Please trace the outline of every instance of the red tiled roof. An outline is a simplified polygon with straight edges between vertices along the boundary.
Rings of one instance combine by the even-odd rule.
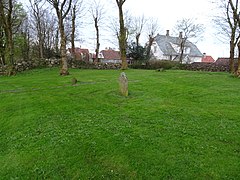
[[[205,56],[202,58],[202,62],[207,63],[212,63],[216,61],[211,57],[213,56]]]
[[[113,50],[109,49],[110,50],[102,50],[101,53],[102,53],[105,60],[120,60],[120,52],[118,51]]]
[[[88,49],[76,48],[75,47],[75,51],[74,49],[75,53],[78,53],[89,54],[89,50]],[[72,48],[69,48],[69,52],[72,53],[73,52]]]
[[[222,58],[218,58],[215,63],[218,64],[224,65],[228,65],[229,63],[229,58],[220,57]]]
[[[89,55],[89,50],[87,49],[76,48],[74,49],[75,55],[77,60],[89,61],[90,53]],[[73,53],[73,49],[71,48],[68,49],[71,54]]]
[[[230,58],[228,57],[221,57],[217,59],[215,63],[218,64],[225,65],[229,65]],[[236,58],[234,58],[234,63],[237,63],[238,59]]]

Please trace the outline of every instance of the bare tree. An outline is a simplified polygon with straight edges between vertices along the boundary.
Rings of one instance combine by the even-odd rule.
[[[76,19],[77,5],[78,4],[74,3],[71,11],[72,22],[72,26],[71,39],[72,52],[74,59],[75,60],[76,60],[75,49],[75,38],[76,24],[75,26],[76,22]]]
[[[126,55],[126,48],[127,44],[126,46],[127,34],[127,30],[124,24],[123,6],[123,4],[127,1],[125,0],[116,0],[117,6],[118,6],[119,14],[119,24],[120,28],[118,36],[119,46],[121,57],[122,62],[122,66],[121,69],[124,70],[128,68],[127,60]]]
[[[94,0],[92,3],[92,4],[89,11],[90,11],[91,14],[93,19],[96,32],[96,47],[95,51],[96,55],[96,60],[94,61],[99,62],[99,54],[100,44],[100,40],[99,27],[101,22],[103,21],[105,12],[104,11],[104,7],[99,0],[98,1]]]
[[[31,39],[32,44],[34,44],[34,51],[32,51],[32,56],[36,56],[36,53],[38,53],[37,57],[41,59],[45,58],[49,58],[55,56],[57,53],[57,49],[56,51],[54,50],[55,46],[55,42],[58,47],[58,44],[55,39],[57,34],[59,30],[58,31],[56,16],[49,11],[49,7],[47,7],[44,1],[40,0],[30,0],[29,14],[31,31],[30,33]]]
[[[41,0],[29,0],[31,9],[33,16],[33,24],[35,24],[34,27],[35,25],[34,29],[36,29],[38,42],[39,48],[39,58],[43,58],[44,56],[44,37],[43,39],[44,33],[44,18],[46,11],[47,10],[43,9],[44,3],[41,2]]]
[[[76,24],[77,19],[81,18],[83,10],[83,0],[73,0],[73,2],[70,15],[71,15],[71,41],[70,39],[71,44],[72,52],[74,59],[76,59],[75,50],[75,42],[76,34],[77,22]]]
[[[156,19],[151,18],[147,20],[147,25],[148,29],[147,30],[148,37],[147,50],[147,58],[150,59],[151,55],[151,47],[154,41],[154,37],[156,36],[158,31],[160,27],[159,26],[158,20]]]
[[[220,37],[222,41],[229,42],[230,42],[230,59],[229,61],[230,73],[234,74],[235,72],[234,61],[235,53],[235,49],[239,40],[240,36],[239,30],[238,23],[236,18],[234,18],[234,13],[231,6],[230,7],[230,2],[225,0],[216,1],[217,8],[219,9],[219,12],[217,16],[215,16],[214,21],[215,25],[216,24],[218,31],[218,37]],[[235,6],[237,7],[237,2],[235,2]]]
[[[143,14],[142,16],[136,17],[134,18],[133,23],[135,35],[136,43],[137,48],[140,44],[139,45],[139,40],[143,30],[145,23],[146,25],[147,20]]]
[[[44,57],[49,58],[54,56],[54,57],[58,56],[58,39],[54,39],[56,38],[56,33],[57,35],[59,31],[57,23],[56,18],[51,12],[47,12],[49,13],[46,13],[44,19],[45,19],[44,30]],[[55,47],[57,46],[57,48],[55,51]]]
[[[30,59],[30,43],[29,20],[27,16],[25,16],[25,18],[23,22],[19,27],[17,32],[14,34],[15,38],[15,42],[14,47],[15,52],[14,55],[18,58],[20,58],[24,60],[25,61],[29,61]]]
[[[115,46],[119,46],[118,36],[119,34],[119,23],[117,18],[115,17],[113,17],[109,18],[111,17],[108,18],[109,22],[110,23],[106,24],[106,25],[108,29],[108,30],[112,36],[112,38],[109,38],[108,41]]]
[[[238,19],[235,17],[238,10],[238,0],[237,0],[234,8],[232,1],[228,1],[226,9],[227,19],[228,24],[230,28],[231,33],[230,34],[230,59],[229,63],[230,67],[230,71],[231,73],[235,73],[234,60],[235,49],[236,45],[238,46],[238,50],[240,50],[240,46],[239,42],[240,36],[238,23]]]
[[[68,14],[71,8],[71,6],[72,0],[63,0],[61,3],[60,0],[47,0],[54,8],[56,12],[58,19],[58,24],[60,33],[61,41],[60,39],[61,45],[60,49],[61,53],[61,58],[62,66],[60,71],[60,75],[67,75],[69,74],[67,61],[66,52],[66,38],[64,24],[64,20]]]
[[[130,11],[124,11],[124,24],[126,32],[126,46],[128,42],[132,40],[131,37],[134,36],[135,30],[136,29],[133,24],[134,18],[129,12]],[[111,38],[110,42],[116,46],[119,46],[119,35],[120,30],[119,21],[117,17],[110,17],[109,19],[110,23],[107,25],[107,29],[108,27],[109,31],[111,31],[114,38]],[[133,37],[134,39],[136,38],[134,37]],[[117,39],[114,39],[115,38]]]
[[[239,5],[238,0],[235,1],[235,4],[233,0],[228,0],[229,6],[230,6],[233,13],[234,21],[236,21],[238,26],[239,29],[240,27],[240,16]],[[238,46],[238,66],[236,72],[235,70],[235,75],[239,77],[240,75],[240,42],[238,38],[237,48]]]
[[[189,19],[183,18],[182,20],[178,20],[175,26],[175,28],[179,33],[180,31],[179,41],[180,39],[180,55],[179,59],[180,63],[182,63],[184,52],[187,40],[190,39],[201,39],[201,36],[203,32],[204,26],[201,24],[197,24],[193,19]]]

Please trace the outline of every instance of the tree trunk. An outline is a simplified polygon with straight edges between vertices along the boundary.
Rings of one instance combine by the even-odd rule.
[[[96,57],[95,62],[99,62],[99,53],[100,45],[99,34],[99,30],[98,21],[97,17],[94,18],[96,33],[96,41],[97,41],[95,53],[96,53]]]
[[[237,69],[235,73],[236,76],[239,77],[240,77],[240,40],[237,45],[238,49],[238,64]]]
[[[153,43],[154,39],[150,34],[149,36],[149,40],[147,48],[147,59],[149,60],[151,57],[151,47]]]
[[[121,2],[117,2],[119,10],[119,20],[120,28],[119,43],[120,53],[122,62],[122,66],[121,69],[124,70],[128,68],[127,60],[126,55],[126,29],[124,24],[123,9],[122,10],[123,3],[126,1],[119,1]]]
[[[55,40],[55,48],[56,56],[59,57],[59,30],[58,28],[56,33]]]
[[[38,8],[37,6],[37,11],[35,17],[36,15],[37,23],[38,38],[39,44],[39,57],[40,59],[44,58],[44,51],[43,53],[44,46],[43,31],[41,20],[41,19]]]
[[[4,37],[5,39],[4,34],[2,27],[2,24],[0,24],[0,56],[1,64],[4,65],[6,64],[5,59],[5,40]]]
[[[14,65],[14,47],[13,38],[12,29],[10,26],[8,30],[9,30],[9,35],[8,39],[9,37],[8,43],[9,43],[8,47],[9,51],[9,57],[10,63],[13,67]]]
[[[139,47],[139,43],[140,35],[142,34],[138,33],[136,36],[136,46]]]
[[[75,27],[76,13],[76,5],[74,5],[72,12],[72,26],[71,41],[72,51],[73,59],[76,60],[75,45]]]
[[[183,62],[183,56],[184,52],[185,40],[186,42],[185,38],[181,38],[180,42],[181,40],[180,45],[180,52],[179,63],[182,64]]]
[[[14,44],[13,40],[12,23],[12,13],[13,7],[12,0],[9,0],[8,3],[8,9],[6,14],[6,18],[4,15],[2,16],[4,23],[4,30],[6,38],[6,59],[8,66],[8,70],[7,74],[9,75],[13,75],[17,72],[15,72],[14,63]],[[3,5],[1,2],[1,12],[3,9]],[[4,14],[4,11],[3,12]]]
[[[60,39],[61,44],[60,48],[61,54],[61,64],[62,66],[60,71],[60,75],[66,76],[64,75],[69,75],[68,68],[67,58],[66,53],[66,37],[64,29],[63,20],[61,20],[59,24],[59,28],[60,32],[61,40]]]
[[[69,75],[68,68],[67,58],[66,51],[66,37],[64,27],[64,20],[69,12],[71,7],[72,0],[69,0],[68,4],[66,9],[64,8],[66,4],[66,2],[68,1],[64,0],[63,1],[60,6],[60,10],[59,7],[59,1],[55,0],[46,0],[51,4],[52,4],[56,11],[58,19],[58,22],[60,34],[61,40],[60,39],[61,47],[60,45],[61,59],[61,64],[62,66],[60,71],[60,75],[66,76],[64,75]]]
[[[230,55],[229,66],[229,70],[231,74],[234,74],[235,70],[234,63],[235,65],[234,60],[234,51],[235,47],[234,40],[231,40],[230,43]]]
[[[122,66],[121,68],[122,70],[126,70],[128,67],[126,55],[126,31],[125,29],[122,33],[125,35],[120,36],[120,45],[121,43],[120,47],[121,45],[120,49],[120,53],[122,62]]]
[[[43,45],[43,39],[41,35],[39,37],[39,58],[41,59],[45,58],[44,57],[43,48],[44,50]],[[41,33],[40,32],[40,34],[41,34]]]

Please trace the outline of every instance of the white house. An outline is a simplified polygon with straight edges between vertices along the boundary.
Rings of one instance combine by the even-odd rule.
[[[152,44],[151,50],[153,54],[153,59],[160,60],[166,60],[179,61],[180,53],[180,44],[182,36],[182,35],[180,32],[179,37],[173,37],[169,35],[169,31],[168,29],[166,35],[160,35],[158,34],[154,39],[153,46]],[[197,62],[201,62],[202,60],[203,55],[197,47],[196,45],[195,45],[191,42],[187,40],[185,44],[183,56],[183,63],[190,63]]]

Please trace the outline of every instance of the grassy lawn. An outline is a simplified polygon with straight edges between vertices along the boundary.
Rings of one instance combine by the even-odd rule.
[[[71,76],[62,77],[58,75],[58,69],[42,69],[25,72],[13,77],[0,77],[0,179],[152,179],[240,179],[240,80],[232,77],[225,73],[192,72],[186,71],[176,71],[158,72],[150,70],[127,70],[126,73],[129,79],[129,97],[119,96],[118,85],[119,70],[71,70]],[[79,81],[75,87],[71,85],[71,77],[76,77]]]

